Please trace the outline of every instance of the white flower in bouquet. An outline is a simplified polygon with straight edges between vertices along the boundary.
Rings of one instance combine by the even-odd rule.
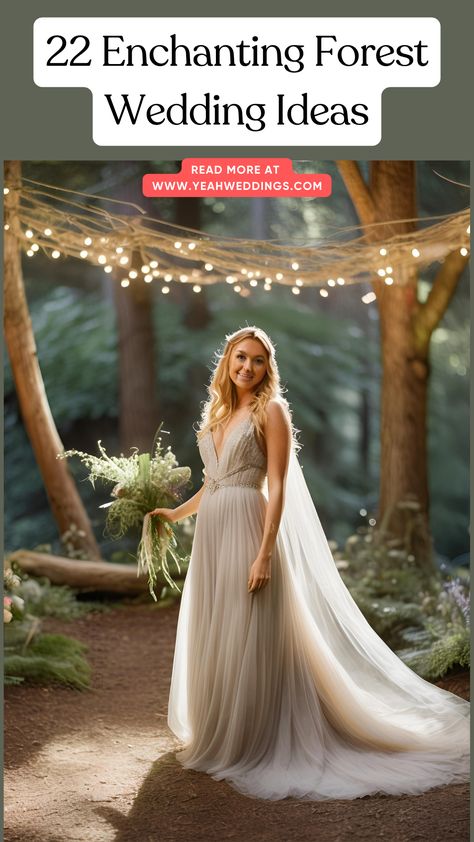
[[[107,509],[106,532],[111,538],[120,538],[133,528],[142,527],[142,535],[137,552],[138,572],[147,571],[150,593],[156,601],[154,590],[160,572],[170,586],[178,590],[169,570],[168,557],[173,561],[179,573],[181,559],[177,551],[177,542],[170,524],[161,519],[154,521],[147,513],[156,508],[173,506],[181,501],[183,492],[190,480],[191,472],[189,467],[180,467],[170,447],[164,452],[160,436],[156,435],[151,453],[140,453],[135,448],[130,456],[110,457],[99,440],[98,445],[100,457],[73,450],[60,454],[58,458],[78,456],[89,471],[88,478],[94,487],[97,480],[114,484],[110,494],[114,499],[100,507]]]

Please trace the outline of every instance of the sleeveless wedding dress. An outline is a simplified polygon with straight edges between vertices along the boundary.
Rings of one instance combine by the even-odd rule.
[[[365,620],[340,577],[310,497],[294,448],[290,458],[283,514],[272,558],[271,580],[262,591],[250,594],[247,588],[249,569],[258,553],[263,532],[266,506],[266,459],[258,443],[250,416],[231,429],[218,456],[210,431],[198,441],[206,479],[196,523],[192,554],[182,594],[169,700],[168,725],[184,746],[176,755],[182,765],[225,780],[245,795],[262,798],[351,799],[374,793],[413,794],[444,784],[469,780],[469,703],[421,679],[388,648]]]

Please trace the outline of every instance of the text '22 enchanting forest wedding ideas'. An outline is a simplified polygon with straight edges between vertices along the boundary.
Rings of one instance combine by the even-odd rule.
[[[381,97],[384,89],[398,87],[434,87],[440,82],[440,24],[435,18],[39,18],[34,25],[34,82],[43,87],[89,88],[93,95],[93,140],[99,145],[246,145],[250,142],[255,145],[376,145],[381,139]]]

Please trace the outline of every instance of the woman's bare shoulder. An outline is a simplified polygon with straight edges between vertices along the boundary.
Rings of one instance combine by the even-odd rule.
[[[277,399],[271,399],[266,406],[266,418],[267,424],[273,428],[277,427],[281,429],[290,429],[290,415],[287,406],[281,401]]]

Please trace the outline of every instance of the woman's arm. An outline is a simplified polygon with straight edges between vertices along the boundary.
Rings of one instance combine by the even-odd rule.
[[[174,509],[168,508],[158,508],[149,513],[155,515],[160,515],[171,522],[176,522],[197,513],[202,495],[204,491],[205,485],[203,484],[201,488],[189,499]]]
[[[291,443],[291,427],[285,408],[277,401],[272,401],[268,406],[266,423],[264,432],[267,452],[267,469],[269,498],[267,506],[262,540],[258,555],[251,567],[249,575],[248,588],[250,592],[258,590],[266,585],[270,578],[271,568],[271,556],[275,543],[283,509],[286,477],[289,459]]]

